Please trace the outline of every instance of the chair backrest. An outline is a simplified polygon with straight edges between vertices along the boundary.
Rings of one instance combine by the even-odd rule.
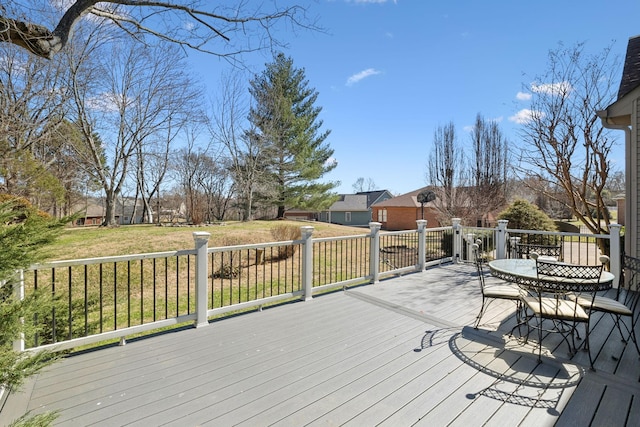
[[[536,264],[538,276],[562,277],[569,279],[599,280],[603,270],[603,264],[597,265],[584,265],[570,264],[548,260],[541,259],[537,259]]]
[[[573,291],[580,289],[581,292],[587,292],[592,293],[599,290],[599,285],[605,263],[608,263],[609,259],[607,256],[600,257],[601,264],[597,265],[586,265],[572,264],[545,259],[534,253],[531,257],[536,260],[536,268],[539,281],[544,288],[546,283],[553,283],[553,289],[558,292]]]
[[[519,258],[530,258],[532,253],[537,253],[538,255],[551,256],[561,260],[562,256],[562,248],[561,244],[548,245],[527,243],[516,243],[516,251]]]
[[[640,259],[626,255],[623,255],[623,262],[619,284],[617,299],[620,300],[620,291],[625,290],[623,301],[623,303],[634,310],[640,299],[639,281],[640,277]]]
[[[640,259],[626,255],[624,255],[623,259],[623,263],[622,272],[624,280],[620,280],[620,287],[627,289],[634,290],[638,290],[638,285],[636,276],[640,271]]]

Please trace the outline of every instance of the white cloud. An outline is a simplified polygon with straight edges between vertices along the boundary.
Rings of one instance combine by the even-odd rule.
[[[544,83],[540,84],[532,83],[531,88],[532,92],[536,93],[540,93],[552,95],[561,95],[569,93],[573,90],[571,84],[566,81],[555,83]]]
[[[527,109],[523,109],[519,111],[514,115],[510,117],[509,116],[509,120],[518,124],[525,124],[531,121],[535,117],[540,117],[544,116],[544,112],[537,112],[533,110]]]
[[[521,101],[527,101],[531,99],[532,97],[531,93],[519,92],[516,95],[516,99],[517,99]]]
[[[364,70],[349,77],[346,83],[347,86],[350,86],[368,77],[375,75],[382,73],[381,72],[372,68],[367,68],[369,69]]]
[[[337,159],[333,157],[330,157],[325,161],[324,166],[326,167],[330,167],[338,164],[338,163]]]
[[[105,92],[98,96],[87,99],[87,107],[91,109],[107,113],[111,113],[119,111],[121,105],[130,104],[134,101],[126,98],[121,95],[113,93]]]

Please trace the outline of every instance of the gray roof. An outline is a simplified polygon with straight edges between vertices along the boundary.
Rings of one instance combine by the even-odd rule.
[[[331,211],[368,211],[367,196],[363,194],[341,194],[339,200],[335,202],[329,209]]]
[[[367,197],[367,207],[369,207],[374,203],[380,199],[385,193],[388,193],[388,190],[377,190],[375,191],[359,192],[355,194],[362,195],[366,195]],[[391,198],[393,196],[389,193],[387,198]]]
[[[617,98],[620,99],[640,85],[640,35],[629,38],[623,71],[623,72]]]
[[[353,211],[368,211],[370,207],[384,196],[387,195],[387,199],[393,196],[386,190],[378,190],[374,191],[359,192],[355,194],[339,194],[339,200],[335,202],[329,209],[329,211],[338,212]]]

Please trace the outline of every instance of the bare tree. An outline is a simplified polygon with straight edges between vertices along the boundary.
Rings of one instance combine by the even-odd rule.
[[[260,142],[255,136],[255,132],[248,131],[246,118],[249,111],[246,98],[246,88],[243,84],[239,73],[222,75],[221,82],[221,89],[214,103],[210,131],[215,142],[222,146],[228,159],[228,167],[235,184],[237,204],[240,208],[242,221],[253,220],[254,196],[261,175],[261,160],[263,152]]]
[[[607,186],[609,191],[611,192],[613,196],[624,193],[626,187],[625,180],[625,175],[624,171],[617,170],[610,175]]]
[[[212,156],[206,155],[202,158],[201,168],[197,170],[196,178],[198,186],[204,197],[206,210],[205,219],[208,222],[224,220],[231,202],[234,189],[229,170],[224,160],[217,159]]]
[[[168,144],[175,136],[174,119],[181,123],[185,122],[187,113],[193,106],[194,93],[187,78],[182,73],[183,66],[179,55],[175,50],[141,48],[131,43],[114,44],[105,59],[94,66],[92,55],[85,55],[82,62],[72,68],[73,76],[72,81],[77,118],[89,147],[88,153],[92,167],[89,171],[95,180],[100,183],[105,194],[105,225],[115,225],[115,203],[125,181],[136,155],[144,151],[143,147],[156,142],[161,138]],[[98,144],[96,133],[100,134],[102,144]]]
[[[51,58],[63,49],[71,40],[75,28],[83,17],[91,15],[107,22],[134,38],[142,41],[146,35],[186,47],[231,59],[242,53],[267,48],[275,48],[281,44],[271,36],[275,26],[281,22],[287,24],[292,28],[318,28],[307,16],[307,9],[298,5],[280,6],[278,2],[250,2],[238,0],[231,5],[227,2],[132,0],[81,0],[62,2],[53,2],[46,0],[24,0],[3,3],[0,9],[0,41],[14,44],[37,56]],[[49,15],[57,22],[50,25]]]
[[[175,141],[184,130],[201,122],[200,117],[204,117],[197,104],[199,98],[196,87],[191,82],[180,70],[180,66],[176,67],[172,65],[165,64],[156,71],[164,74],[159,85],[149,84],[149,102],[156,102],[157,114],[153,130],[136,146],[136,174],[137,190],[143,202],[143,222],[153,223],[152,208],[152,199],[159,195],[160,188],[169,169],[169,160]],[[149,76],[156,80],[159,76]]]
[[[432,187],[436,197],[434,204],[438,210],[442,220],[446,221],[453,217],[467,218],[468,204],[464,199],[464,192],[459,189],[467,183],[466,178],[467,174],[464,153],[457,141],[453,121],[443,126],[439,126],[434,132],[433,145],[428,161],[427,180]]]
[[[194,149],[193,144],[189,143],[187,146],[179,150],[175,159],[173,166],[176,170],[176,174],[179,180],[180,186],[186,202],[186,211],[185,213],[187,221],[195,224],[203,222],[204,219],[200,209],[201,199],[198,193],[196,175],[199,165],[200,157]]]
[[[609,155],[614,142],[601,124],[596,112],[608,106],[614,100],[614,63],[610,57],[610,47],[598,54],[590,55],[584,53],[584,44],[578,44],[571,48],[560,47],[550,52],[547,72],[529,87],[532,95],[530,117],[522,125],[522,135],[525,143],[521,151],[520,174],[538,186],[535,190],[568,209],[592,232],[598,234],[607,233],[610,220],[604,199],[604,193],[611,170]]]
[[[50,142],[57,140],[58,128],[63,124],[70,93],[63,83],[66,78],[67,68],[62,57],[48,63],[43,60],[5,46],[0,52],[1,59],[0,64],[0,128],[3,132],[0,136],[0,187],[3,192],[29,197],[33,192],[33,182],[56,161],[56,148],[61,148]],[[35,166],[40,172],[34,174]]]
[[[374,191],[377,187],[375,183],[372,178],[368,177],[365,181],[365,178],[360,176],[352,186],[353,189],[355,193],[361,192]]]
[[[505,205],[507,200],[506,187],[508,175],[508,158],[507,143],[496,121],[487,121],[478,113],[471,136],[472,142],[472,157],[470,165],[470,177],[471,181],[469,189],[470,201],[470,210],[478,222],[486,218],[487,213],[500,209]]]
[[[233,189],[229,178],[229,168],[224,164],[224,160],[210,154],[210,147],[203,148],[196,146],[196,135],[191,132],[186,146],[179,150],[173,165],[180,185],[186,198],[187,220],[194,224],[198,224],[215,219],[219,220],[223,219],[230,202]]]

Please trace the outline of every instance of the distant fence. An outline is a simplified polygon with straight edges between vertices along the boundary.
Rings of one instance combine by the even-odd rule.
[[[465,228],[454,218],[452,227],[426,228],[426,220],[417,220],[417,230],[382,232],[380,223],[372,222],[368,234],[312,239],[313,226],[301,226],[302,236],[299,240],[208,248],[209,233],[194,232],[195,248],[186,250],[52,262],[35,265],[21,273],[20,286],[16,287],[16,297],[21,298],[36,290],[55,296],[54,309],[33,314],[26,320],[41,326],[41,332],[14,343],[14,349],[66,349],[113,339],[124,341],[125,337],[187,322],[200,326],[206,325],[213,317],[294,299],[310,300],[317,292],[355,285],[371,283],[396,275],[421,271],[429,266],[449,261],[457,262],[469,259],[471,244],[479,238],[492,257],[507,257],[513,255],[510,246],[512,239],[542,234],[538,232],[507,229],[504,222],[496,228]],[[581,247],[593,246],[598,239],[609,239],[612,249],[620,241],[607,236],[585,236],[568,233],[551,233],[565,248],[565,259],[573,261],[575,253],[586,254],[589,259],[597,253]],[[612,261],[612,272],[617,268]]]

